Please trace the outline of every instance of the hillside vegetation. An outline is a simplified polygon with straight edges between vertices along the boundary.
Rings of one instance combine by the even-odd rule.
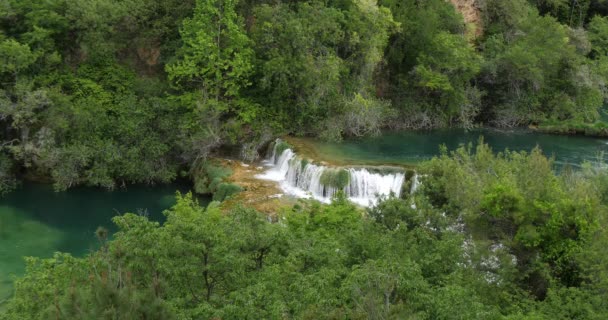
[[[475,2],[484,32],[472,41],[467,36],[468,27],[450,2],[442,0],[354,0],[304,1],[168,0],[4,0],[0,7],[0,190],[10,190],[21,177],[53,182],[59,191],[82,183],[112,189],[128,183],[166,182],[199,172],[208,156],[220,150],[247,159],[256,159],[258,148],[275,134],[313,135],[331,140],[378,133],[382,128],[403,129],[454,126],[469,127],[480,124],[505,127],[566,121],[584,126],[597,120],[605,98],[608,63],[608,8],[602,0],[562,1],[488,0]]]

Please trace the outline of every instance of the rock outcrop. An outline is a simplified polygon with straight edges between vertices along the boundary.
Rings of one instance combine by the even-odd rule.
[[[476,38],[480,36],[483,32],[483,23],[481,13],[482,10],[481,3],[484,0],[449,0],[455,7],[463,16],[468,28],[467,32],[468,36],[472,38]]]

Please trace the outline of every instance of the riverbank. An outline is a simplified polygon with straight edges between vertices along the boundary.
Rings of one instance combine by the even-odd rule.
[[[259,162],[247,164],[238,160],[226,159],[219,159],[222,165],[230,169],[233,173],[226,179],[230,182],[240,186],[243,190],[222,202],[221,206],[226,212],[234,207],[240,205],[254,208],[272,218],[276,216],[279,210],[284,207],[296,204],[298,199],[285,194],[279,187],[278,183],[257,178],[256,176],[264,173],[268,168],[263,166]]]
[[[412,168],[422,162],[441,155],[441,145],[445,146],[448,151],[457,149],[461,145],[477,145],[482,138],[495,152],[514,151],[524,151],[529,152],[536,147],[540,148],[547,157],[554,157],[554,164],[559,167],[567,165],[578,166],[585,162],[599,163],[598,155],[608,152],[608,141],[604,138],[598,138],[579,135],[562,135],[550,134],[523,128],[509,129],[478,128],[470,130],[453,128],[424,131],[412,131],[384,132],[381,136],[356,139],[346,139],[338,143],[328,142],[312,139],[296,139],[288,138],[289,142],[294,144],[305,153],[332,163],[341,164],[347,163],[368,164],[389,164]]]
[[[600,121],[593,123],[589,123],[571,122],[567,121],[565,122],[548,122],[542,123],[537,126],[530,126],[531,130],[543,133],[563,135],[580,135],[584,136],[604,138],[608,137],[608,122]]]
[[[608,151],[608,145],[605,140],[590,138],[586,136],[546,134],[541,132],[544,128],[500,130],[484,128],[471,130],[455,129],[441,129],[426,131],[411,131],[385,132],[382,136],[356,139],[347,139],[338,143],[325,142],[318,139],[287,136],[283,138],[301,158],[309,159],[311,163],[333,168],[365,168],[371,172],[386,173],[402,170],[408,172],[415,168],[418,163],[440,155],[440,145],[445,145],[448,150],[453,150],[463,144],[476,144],[482,137],[497,153],[506,150],[529,151],[538,145],[547,156],[554,156],[558,165],[572,165],[577,166],[586,161],[594,162],[598,160],[598,155]],[[232,171],[232,175],[225,182],[238,184],[243,190],[226,201],[225,206],[229,207],[241,202],[272,216],[282,204],[289,205],[296,203],[294,199],[286,197],[276,182],[259,180],[255,176],[266,170],[259,160],[249,164],[245,164],[235,158],[229,160],[220,157],[214,158]],[[32,180],[31,175],[21,175],[28,180]],[[268,150],[258,150],[263,156]],[[188,185],[194,182],[188,180]]]

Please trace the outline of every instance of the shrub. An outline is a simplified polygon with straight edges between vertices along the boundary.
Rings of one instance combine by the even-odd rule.
[[[229,183],[220,183],[216,191],[213,196],[213,201],[220,201],[220,202],[225,200],[231,196],[242,191],[243,189],[239,186],[235,184]]]
[[[228,168],[222,166],[218,163],[210,161],[206,161],[196,169],[194,171],[193,175],[194,185],[194,189],[196,193],[203,194],[209,194],[213,193],[217,191],[219,186],[224,180],[226,178],[232,174],[232,171]]]
[[[278,156],[288,149],[292,149],[293,151],[293,147],[288,143],[284,141],[280,140],[278,141],[277,141],[275,146],[274,147],[276,151],[276,155]]]

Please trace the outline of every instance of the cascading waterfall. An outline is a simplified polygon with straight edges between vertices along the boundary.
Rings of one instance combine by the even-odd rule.
[[[418,174],[414,174],[413,178],[412,176],[412,181],[410,190],[410,194],[412,194],[416,192],[419,188],[421,183],[420,182]]]
[[[374,204],[379,196],[386,196],[392,193],[399,197],[405,178],[405,174],[400,172],[383,174],[372,172],[364,168],[342,168],[338,169],[310,163],[306,160],[298,157],[289,147],[281,151],[277,149],[281,142],[278,139],[274,146],[272,153],[264,163],[271,168],[257,177],[263,179],[277,181],[285,192],[298,197],[307,198],[311,197],[326,203],[330,202],[332,198],[339,190],[343,190],[348,199],[363,206]],[[347,177],[342,186],[322,181],[330,175],[335,175],[339,173]]]

